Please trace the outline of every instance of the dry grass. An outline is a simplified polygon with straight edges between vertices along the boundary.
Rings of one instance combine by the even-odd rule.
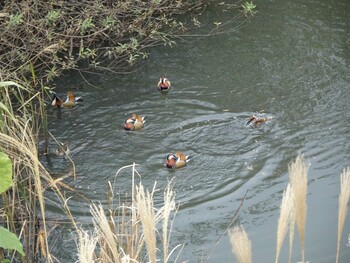
[[[167,187],[165,191],[164,192],[164,205],[160,212],[162,214],[163,220],[162,228],[163,234],[163,261],[164,263],[168,262],[169,256],[169,252],[168,250],[169,246],[169,242],[171,231],[172,228],[169,229],[170,216],[172,212],[176,210],[175,203],[175,194],[173,191],[172,187]],[[169,186],[171,183],[170,181]]]
[[[280,216],[278,221],[277,240],[276,258],[275,262],[277,263],[281,248],[290,224],[291,220],[293,220],[294,209],[293,202],[293,196],[290,184],[288,184],[287,188],[284,192],[283,194],[282,201],[280,209]]]
[[[144,187],[140,183],[140,186],[136,188],[136,205],[138,212],[140,216],[140,220],[142,224],[143,232],[144,237],[147,248],[149,260],[150,262],[155,263],[157,258],[156,251],[157,253],[156,238],[156,216],[153,204],[153,190],[151,194],[150,192],[145,193]]]
[[[113,188],[111,184],[108,196],[108,217],[102,205],[91,204],[91,213],[93,216],[94,227],[97,237],[97,243],[95,243],[95,237],[90,237],[81,230],[78,233],[79,258],[86,260],[92,257],[91,250],[94,250],[95,257],[94,262],[155,262],[161,260],[157,252],[160,251],[163,256],[162,262],[167,262],[177,246],[169,252],[169,242],[171,230],[171,215],[175,210],[175,196],[170,181],[164,192],[164,203],[159,209],[155,208],[153,201],[154,195],[156,191],[155,184],[151,192],[145,189],[141,182],[136,187],[135,182],[135,174],[138,174],[134,165],[123,167],[123,169],[132,167],[132,186],[133,184],[131,204],[126,201],[126,204],[119,200],[117,208],[113,208],[114,200]],[[86,248],[88,244],[92,244],[88,255]],[[157,229],[158,224],[162,226],[161,229]]]
[[[338,231],[337,246],[336,263],[338,263],[339,256],[340,250],[340,242],[342,234],[344,223],[348,208],[347,205],[349,200],[350,192],[350,168],[346,168],[348,169],[344,169],[343,173],[341,175],[340,185],[341,189],[340,188],[339,203],[338,224]]]
[[[229,231],[229,235],[232,248],[232,251],[235,256],[238,263],[251,263],[252,261],[252,246],[247,234],[244,229],[242,225],[238,226],[236,226],[231,230]]]
[[[37,119],[36,114],[42,113],[43,109],[42,101],[38,93],[33,94],[22,86],[12,82],[0,82],[2,103],[0,105],[1,118],[4,124],[0,132],[0,150],[8,155],[12,162],[13,166],[13,185],[11,189],[2,195],[4,206],[4,212],[0,213],[0,217],[5,221],[10,231],[17,234],[21,231],[23,247],[26,253],[25,261],[32,261],[33,259],[44,258],[46,262],[52,262],[54,259],[51,254],[48,239],[48,228],[45,213],[45,198],[44,194],[48,190],[54,191],[62,208],[70,218],[73,226],[75,226],[74,220],[65,204],[65,199],[60,190],[57,181],[53,179],[40,162],[38,149],[39,133],[41,124]]]
[[[290,177],[290,182],[294,198],[295,218],[300,240],[302,253],[302,261],[305,261],[305,230],[307,210],[306,193],[307,195],[307,180],[308,166],[305,162],[303,156],[297,156],[295,162],[291,163],[288,168]]]
[[[293,209],[291,217],[289,229],[290,229],[289,234],[289,258],[288,262],[290,263],[291,261],[292,252],[293,246],[294,235],[295,225],[295,209]]]
[[[94,263],[95,253],[94,253],[98,239],[98,236],[95,234],[90,235],[87,231],[77,230],[78,236],[78,240],[77,244],[78,254],[78,258],[80,263]]]

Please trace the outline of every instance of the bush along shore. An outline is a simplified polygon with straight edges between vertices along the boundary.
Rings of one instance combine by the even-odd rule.
[[[174,45],[174,35],[182,35],[189,26],[200,23],[195,18],[186,20],[191,23],[181,22],[182,14],[190,14],[196,17],[213,0],[159,0],[143,1],[135,0],[113,1],[109,0],[57,1],[4,1],[0,6],[0,32],[2,39],[0,46],[1,80],[12,80],[23,85],[21,81],[26,80],[31,84],[41,81],[47,82],[60,75],[63,70],[76,69],[82,70],[80,62],[84,61],[84,69],[105,70],[117,72],[125,72],[129,66],[148,56],[148,50],[158,45]],[[239,1],[233,12],[239,17],[249,14],[249,6],[240,4]],[[233,8],[232,4],[226,8]]]
[[[0,3],[0,65],[0,196],[0,236],[6,238],[0,241],[0,262],[60,262],[52,253],[56,238],[50,236],[51,230],[58,222],[48,224],[45,208],[49,191],[51,201],[58,205],[66,215],[66,222],[77,231],[78,258],[82,262],[139,262],[160,260],[157,252],[155,224],[163,224],[161,252],[164,263],[168,261],[173,251],[168,249],[171,228],[169,224],[170,213],[175,211],[173,194],[170,187],[165,190],[164,207],[157,209],[153,207],[151,194],[143,190],[142,184],[137,186],[132,194],[133,198],[130,204],[108,209],[107,218],[101,207],[92,204],[91,208],[97,235],[92,235],[78,227],[67,205],[66,191],[75,191],[63,181],[68,177],[75,177],[74,161],[70,160],[72,170],[67,174],[53,178],[40,162],[38,145],[46,136],[51,135],[47,130],[46,107],[45,101],[51,89],[46,87],[65,70],[79,70],[109,71],[117,73],[125,73],[140,60],[147,58],[150,49],[159,45],[175,45],[174,38],[182,35],[191,27],[201,25],[196,17],[209,5],[216,1],[206,0],[195,1],[171,0],[160,0],[142,1],[136,0],[114,1],[108,0],[88,1],[25,1],[4,1]],[[233,17],[226,23],[218,23],[206,36],[224,32],[228,28],[236,29],[253,15],[255,4],[239,2],[221,5],[226,9],[232,11]],[[107,199],[112,200],[110,194]]]

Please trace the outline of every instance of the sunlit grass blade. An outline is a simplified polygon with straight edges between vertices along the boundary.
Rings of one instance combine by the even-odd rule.
[[[350,169],[349,166],[346,170],[345,168],[342,174],[341,173],[340,188],[339,202],[338,223],[338,231],[337,246],[336,263],[338,263],[340,250],[340,242],[342,234],[344,223],[348,208],[347,205],[349,200],[350,192]]]

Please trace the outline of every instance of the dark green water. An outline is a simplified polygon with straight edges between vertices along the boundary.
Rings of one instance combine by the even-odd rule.
[[[243,224],[252,242],[254,263],[274,262],[276,247],[276,230],[282,193],[288,183],[288,165],[299,153],[304,155],[310,165],[308,179],[308,210],[306,232],[306,261],[326,263],[335,261],[337,233],[337,216],[340,175],[343,169],[350,166],[350,68],[350,4],[349,0],[329,1],[288,1],[264,0],[256,3],[258,12],[251,22],[235,32],[202,39],[192,39],[173,48],[161,48],[153,50],[147,63],[139,72],[122,77],[112,76],[98,76],[92,81],[95,87],[90,86],[78,77],[69,76],[56,89],[64,94],[68,89],[83,97],[85,102],[70,110],[50,110],[50,130],[58,139],[69,143],[77,171],[76,187],[87,196],[105,204],[107,181],[113,181],[117,170],[136,161],[144,185],[151,188],[156,180],[159,189],[163,189],[169,180],[173,178],[179,210],[174,223],[172,239],[173,246],[180,243],[185,245],[180,255],[181,262],[235,262],[227,234],[215,245],[216,241],[225,230],[248,189],[248,193],[237,220]],[[185,169],[168,171],[163,165],[166,154],[177,150],[191,155],[192,159]],[[123,130],[122,123],[133,111],[146,117],[146,125],[142,131],[130,133]],[[78,220],[90,222],[89,207],[81,200],[72,198],[69,203]],[[251,129],[245,125],[248,115],[260,113],[276,118],[259,129]],[[350,251],[346,244],[350,230],[349,215],[342,234],[340,262],[350,262]],[[161,73],[166,73],[173,84],[172,90],[166,95],[159,94],[155,87]],[[117,190],[123,193],[130,191],[130,171],[124,171],[117,178]],[[52,156],[48,165],[53,171],[67,170],[69,165],[66,160]],[[300,247],[296,233],[292,262],[300,261]],[[203,19],[203,24],[210,23],[212,17],[218,17],[218,11],[213,7]],[[288,256],[286,241],[279,262],[287,262]],[[74,247],[62,247],[73,252],[66,256],[68,261],[75,256]],[[154,203],[159,204],[162,197],[161,191]],[[220,18],[229,19],[227,12]]]

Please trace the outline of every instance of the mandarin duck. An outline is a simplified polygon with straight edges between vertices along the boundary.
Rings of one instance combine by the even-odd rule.
[[[53,98],[51,102],[52,106],[56,107],[57,108],[70,108],[74,107],[76,102],[81,101],[82,101],[82,98],[80,97],[75,97],[74,93],[72,91],[68,91],[67,93],[67,97],[65,101],[64,101],[55,94],[54,93]]]
[[[144,118],[146,117],[143,117],[134,113],[131,117],[126,119],[123,125],[124,129],[127,130],[133,131],[142,129],[144,126],[145,121]]]
[[[246,122],[247,126],[249,124],[252,126],[256,127],[260,127],[261,125],[269,120],[273,119],[273,117],[258,117],[254,115],[253,115],[249,117],[247,123]]]
[[[186,156],[186,155],[181,152],[176,152],[175,154],[171,153],[167,155],[165,164],[167,168],[171,169],[174,168],[181,168],[185,166],[189,160],[189,155]]]
[[[159,81],[158,84],[158,89],[161,91],[168,91],[170,89],[171,85],[170,81],[164,76],[161,76]]]
[[[60,143],[59,149],[58,147],[55,152],[56,152],[56,155],[60,156],[69,155],[70,151],[68,147],[68,144],[66,143]]]

